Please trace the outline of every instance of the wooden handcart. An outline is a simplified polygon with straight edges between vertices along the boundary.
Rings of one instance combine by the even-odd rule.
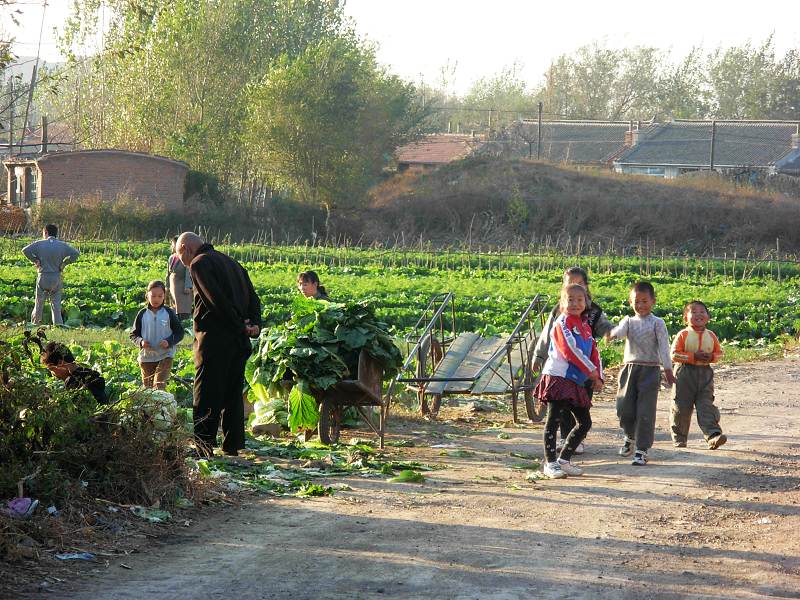
[[[443,396],[468,395],[473,396],[511,394],[513,422],[519,423],[517,407],[520,395],[524,401],[527,418],[538,422],[542,416],[533,394],[537,379],[533,369],[535,345],[546,320],[547,298],[537,294],[523,312],[513,332],[506,337],[496,336],[483,337],[476,333],[458,332],[454,293],[434,295],[406,342],[412,347],[394,383],[402,383],[417,392],[421,410],[427,417],[436,417]]]
[[[320,441],[326,444],[332,444],[338,441],[342,424],[344,409],[351,406],[356,408],[363,419],[374,433],[380,437],[380,449],[384,448],[385,423],[387,419],[390,400],[390,394],[382,395],[383,367],[366,352],[362,350],[359,356],[357,379],[339,381],[328,389],[318,393],[317,397],[320,415],[318,431]],[[379,407],[377,426],[370,407]]]

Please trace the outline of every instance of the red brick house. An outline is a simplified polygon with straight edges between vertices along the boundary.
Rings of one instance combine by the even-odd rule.
[[[426,170],[433,169],[453,161],[467,157],[483,145],[484,141],[478,137],[472,135],[456,134],[432,134],[398,148],[395,152],[398,173],[408,170]]]
[[[91,197],[112,200],[121,196],[138,199],[149,206],[178,210],[183,208],[185,184],[189,168],[186,163],[160,156],[119,150],[82,150],[54,152],[33,156],[13,156],[2,161],[6,174],[6,203],[26,207],[44,200],[65,200],[71,198]]]

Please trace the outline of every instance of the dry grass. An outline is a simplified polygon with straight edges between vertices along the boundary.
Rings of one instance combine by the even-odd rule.
[[[780,238],[782,251],[793,252],[800,250],[800,234],[795,225],[800,219],[800,200],[779,192],[770,192],[736,185],[719,177],[697,177],[675,180],[625,176],[605,171],[591,171],[528,161],[505,161],[489,158],[474,158],[452,164],[412,180],[403,175],[397,184],[386,183],[375,191],[372,208],[362,218],[359,228],[371,230],[375,237],[394,238],[398,230],[403,231],[407,239],[466,240],[496,246],[513,243],[549,240],[552,244],[580,235],[585,243],[600,242],[607,248],[613,239],[616,248],[648,242],[660,247],[696,253],[722,249],[739,250],[774,248],[776,239]],[[380,196],[381,190],[389,190],[385,197]]]

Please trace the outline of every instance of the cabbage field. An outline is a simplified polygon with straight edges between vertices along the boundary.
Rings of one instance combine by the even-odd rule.
[[[682,306],[691,299],[701,299],[709,306],[712,318],[710,326],[726,344],[748,347],[768,344],[800,330],[798,270],[794,263],[718,260],[691,258],[544,255],[540,254],[496,254],[455,251],[344,248],[293,246],[221,245],[217,247],[238,259],[248,270],[261,300],[265,325],[286,321],[292,298],[298,294],[295,285],[297,272],[311,268],[318,272],[333,301],[368,301],[398,337],[411,328],[434,293],[454,291],[459,330],[490,334],[510,331],[533,296],[538,293],[557,296],[563,269],[576,263],[590,270],[592,294],[613,322],[630,312],[627,302],[629,284],[642,277],[654,283],[659,299],[654,312],[665,319],[671,334],[682,328]],[[83,252],[79,260],[66,268],[63,308],[67,324],[72,327],[129,327],[142,304],[144,288],[151,279],[164,279],[169,248],[167,242],[134,242],[88,241],[74,243]],[[35,270],[20,252],[29,239],[1,238],[0,243],[0,321],[15,325],[28,320],[33,305]]]

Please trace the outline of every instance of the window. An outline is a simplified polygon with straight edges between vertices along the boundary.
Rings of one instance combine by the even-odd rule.
[[[27,181],[27,186],[25,198],[27,206],[35,202],[37,197],[37,170],[31,167],[27,167],[25,170],[25,174]]]
[[[665,177],[665,167],[659,167],[647,166],[645,167],[629,167],[629,173],[633,174]]]

